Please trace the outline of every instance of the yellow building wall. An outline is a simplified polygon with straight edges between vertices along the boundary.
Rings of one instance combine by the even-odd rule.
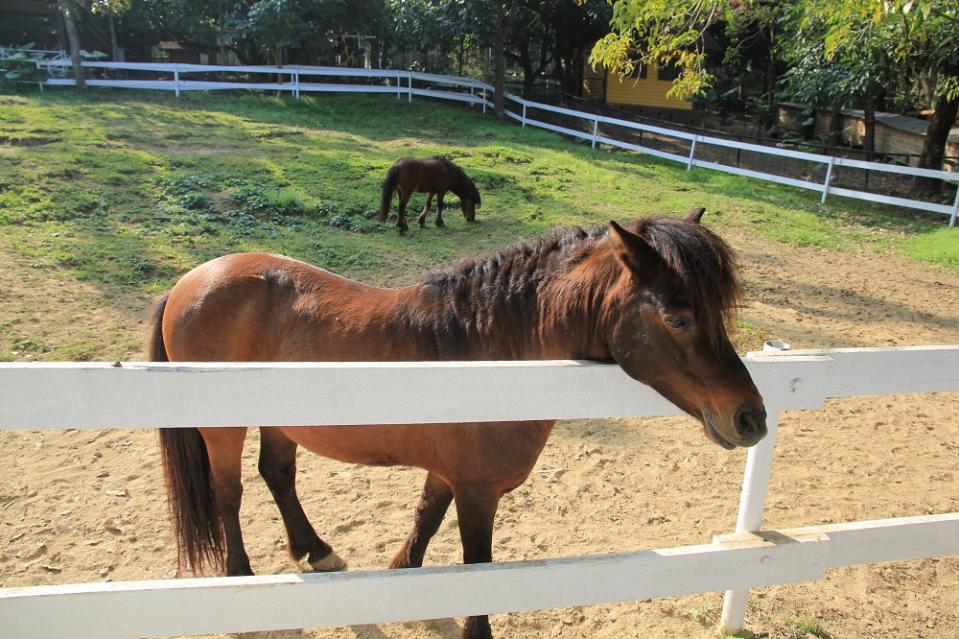
[[[682,110],[690,110],[694,107],[690,101],[671,98],[667,98],[666,94],[674,83],[670,80],[657,80],[657,67],[651,64],[649,68],[645,79],[633,78],[623,78],[612,73],[608,73],[606,87],[606,101],[610,104],[619,104],[666,108]]]

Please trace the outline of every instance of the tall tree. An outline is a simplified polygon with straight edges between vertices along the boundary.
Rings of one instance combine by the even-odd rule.
[[[91,10],[94,14],[101,15],[105,15],[107,19],[111,44],[112,60],[119,61],[119,49],[115,23],[115,18],[130,9],[131,5],[131,0],[94,0],[91,6]]]
[[[82,91],[86,89],[86,83],[82,66],[81,59],[79,33],[77,26],[77,20],[79,13],[79,3],[75,0],[58,0],[58,7],[63,18],[66,29],[71,51],[71,61],[77,90]]]

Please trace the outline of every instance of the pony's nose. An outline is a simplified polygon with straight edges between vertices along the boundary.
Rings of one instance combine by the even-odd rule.
[[[766,413],[764,409],[747,404],[739,406],[735,415],[734,422],[736,430],[743,440],[743,445],[750,446],[756,443],[764,437],[767,431],[766,424]]]

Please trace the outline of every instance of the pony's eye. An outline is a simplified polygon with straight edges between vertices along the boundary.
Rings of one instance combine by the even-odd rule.
[[[676,329],[683,329],[687,328],[691,325],[691,321],[689,317],[683,316],[678,316],[674,317],[664,318],[665,323],[671,328]]]

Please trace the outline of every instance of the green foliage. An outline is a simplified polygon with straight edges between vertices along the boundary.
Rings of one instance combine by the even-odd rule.
[[[0,91],[7,91],[16,90],[25,85],[33,85],[45,78],[45,73],[37,66],[36,61],[42,58],[42,54],[31,52],[34,47],[33,42],[20,46],[0,47]]]
[[[833,635],[826,631],[823,627],[820,621],[806,614],[802,614],[795,617],[790,617],[785,620],[786,625],[794,628],[818,639],[833,639]]]

